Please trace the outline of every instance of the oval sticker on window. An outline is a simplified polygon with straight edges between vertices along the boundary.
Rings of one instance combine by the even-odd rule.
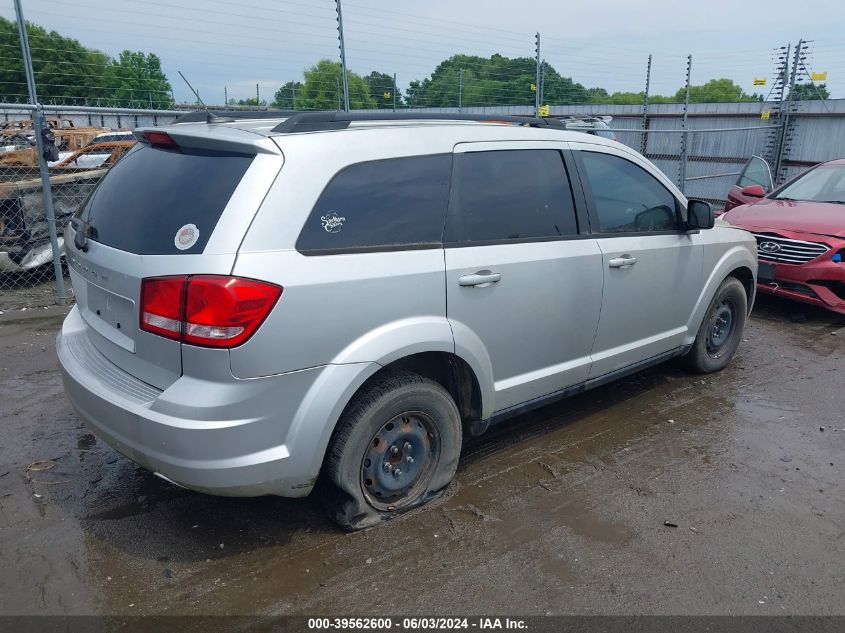
[[[174,240],[175,247],[180,250],[185,250],[189,249],[195,245],[199,238],[199,229],[193,224],[186,224],[179,229],[176,234]]]

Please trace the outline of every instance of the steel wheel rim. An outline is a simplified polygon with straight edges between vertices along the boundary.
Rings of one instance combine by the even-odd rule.
[[[362,460],[360,482],[362,491],[370,504],[380,510],[395,510],[413,501],[428,486],[440,456],[440,434],[434,419],[428,414],[417,411],[408,411],[395,416],[383,424],[371,439]]]
[[[706,348],[708,356],[715,359],[720,358],[724,353],[728,344],[732,338],[736,325],[736,305],[733,300],[727,299],[716,306],[709,319],[707,329]]]

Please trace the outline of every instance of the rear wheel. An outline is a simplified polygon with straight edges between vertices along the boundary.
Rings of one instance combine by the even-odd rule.
[[[461,446],[461,423],[457,408],[449,393],[440,385],[413,372],[397,372],[381,378],[356,395],[344,412],[333,435],[324,465],[322,500],[332,519],[344,529],[352,530],[370,526],[430,501],[450,483],[456,470]]]
[[[740,343],[747,315],[747,296],[743,284],[735,278],[729,277],[722,282],[709,306],[692,347],[683,359],[684,364],[689,370],[701,373],[709,373],[721,370],[729,363]]]

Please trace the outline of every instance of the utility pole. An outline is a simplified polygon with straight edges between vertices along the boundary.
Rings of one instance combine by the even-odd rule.
[[[292,89],[291,87],[292,93],[292,110],[296,111],[296,82],[295,80],[291,83]]]
[[[257,107],[260,106],[260,100],[259,85],[260,84],[256,83],[256,105]]]
[[[227,86],[224,85],[224,105],[227,106],[228,106],[228,97]]]
[[[649,126],[648,118],[649,100],[650,79],[652,60],[652,55],[649,54],[648,59],[643,104],[643,114],[642,127],[643,131],[640,150],[641,154],[646,155],[648,135],[647,131]]]
[[[17,22],[30,102],[35,108],[32,114],[34,135],[36,140],[39,162],[39,170],[42,183],[42,193],[53,257],[54,271],[56,282],[57,297],[59,305],[65,305],[66,298],[60,252],[59,248],[49,169],[45,155],[45,140],[42,133],[48,125],[44,116],[42,107],[38,102],[26,25],[20,0],[14,0]]]
[[[688,150],[688,143],[687,120],[689,101],[691,73],[692,56],[688,54],[687,59],[685,91],[685,97],[682,121],[682,128],[684,131],[681,135],[681,150],[679,164],[679,181],[678,185],[681,191],[685,193],[686,173]]]
[[[541,72],[540,49],[540,35],[538,31],[535,35],[535,47],[536,69],[535,94],[535,105],[534,116],[539,118],[540,96],[539,88],[540,90]]]
[[[344,111],[350,111],[346,62],[344,36],[342,18],[341,0],[335,0],[337,17],[337,25],[342,72],[343,95]]]
[[[459,112],[462,112],[462,102],[463,80],[463,69],[459,69],[458,97],[458,108]]]
[[[396,110],[396,73],[394,73],[393,76],[393,87],[392,91],[393,101],[393,112],[397,111]]]

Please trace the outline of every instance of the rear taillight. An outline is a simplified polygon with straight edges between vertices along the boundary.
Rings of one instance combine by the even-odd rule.
[[[282,288],[275,285],[238,277],[214,275],[191,275],[150,278],[142,280],[141,295],[140,326],[143,330],[188,344],[211,347],[229,348],[242,344],[255,332],[270,312],[282,293]]]
[[[141,289],[141,313],[140,317],[141,329],[169,338],[177,340],[181,338],[185,283],[188,277],[183,276],[173,276],[143,279]]]

